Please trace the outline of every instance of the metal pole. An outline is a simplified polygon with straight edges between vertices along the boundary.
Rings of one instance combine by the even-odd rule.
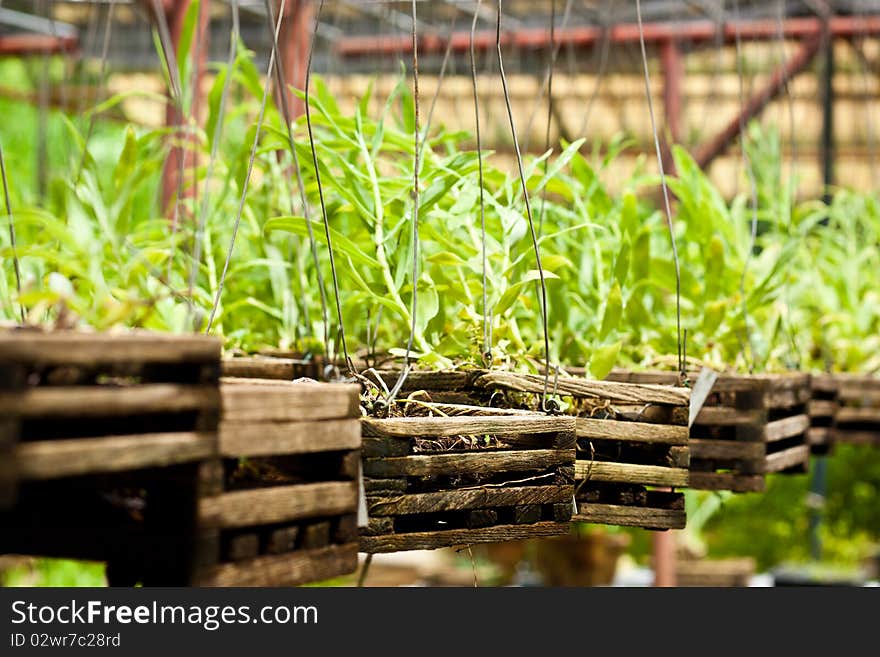
[[[831,188],[834,183],[834,162],[835,154],[834,131],[834,93],[833,82],[835,66],[834,57],[834,40],[826,23],[823,39],[823,51],[824,59],[822,83],[823,87],[822,99],[823,103],[823,125],[821,150],[824,191],[823,198],[826,204],[831,202]]]

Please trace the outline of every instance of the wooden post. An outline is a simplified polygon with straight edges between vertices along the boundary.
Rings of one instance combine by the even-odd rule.
[[[286,0],[283,19],[279,35],[279,55],[286,86],[282,92],[286,93],[291,120],[301,116],[305,111],[304,103],[290,90],[290,86],[300,90],[304,88],[311,35],[311,26],[314,14],[313,0]],[[281,107],[280,91],[276,89],[276,102]],[[279,9],[281,3],[277,0]]]
[[[676,587],[676,545],[675,534],[670,530],[667,531],[655,532],[653,539],[653,551],[655,576],[654,583],[655,587]]]
[[[183,189],[183,195],[191,195],[196,192],[193,188],[187,189],[181,178],[187,169],[192,170],[197,164],[196,151],[172,146],[163,171],[162,186],[162,209],[168,211],[177,197],[178,189]],[[208,48],[209,0],[201,0],[199,8],[199,22],[196,36],[193,41],[191,53],[198,53],[198,60],[192,80],[181,80],[181,86],[192,84],[193,90],[193,99],[189,115],[198,124],[202,103],[201,87],[206,67]],[[184,19],[193,0],[163,0],[162,5],[169,28],[175,55],[179,52],[179,45],[184,25]],[[171,97],[169,92],[169,101],[166,107],[166,126],[171,127],[184,128],[188,118],[183,116],[180,109]],[[174,138],[183,137],[181,131]]]
[[[684,76],[684,61],[677,40],[669,39],[662,42],[660,54],[661,65],[664,77],[664,112],[666,129],[664,137],[663,152],[664,166],[668,174],[675,175],[674,164],[671,154],[671,145],[682,141],[682,88]]]

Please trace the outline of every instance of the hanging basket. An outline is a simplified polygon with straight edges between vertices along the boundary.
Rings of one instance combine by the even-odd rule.
[[[766,473],[798,473],[807,471],[810,450],[807,435],[810,423],[806,407],[811,397],[810,378],[806,373],[759,375],[720,375],[690,429],[690,488],[706,490],[727,490],[735,492],[758,492],[764,490]],[[609,378],[616,380],[640,381],[679,380],[677,373],[631,373],[614,371]]]
[[[192,584],[203,586],[288,586],[323,580],[353,572],[357,565],[357,519],[360,434],[358,389],[357,385],[225,378],[222,382],[223,413],[219,441],[219,457],[202,467],[198,523],[198,547]]]
[[[684,527],[686,520],[683,495],[673,489],[687,486],[689,457],[687,429],[689,390],[665,385],[640,385],[590,380],[578,377],[563,376],[549,379],[548,391],[573,401],[569,414],[576,415],[577,459],[575,470],[577,501],[576,521],[664,529]],[[449,372],[412,372],[406,379],[400,394],[415,394],[422,391],[433,401],[467,401],[474,403],[537,408],[544,389],[544,376],[501,371],[469,370]],[[393,386],[398,375],[394,372],[371,373],[387,387]]]
[[[666,385],[624,383],[583,379],[578,377],[561,377],[550,381],[550,388],[574,403],[571,412],[576,414],[577,458],[575,473],[578,512],[572,520],[585,522],[659,529],[684,528],[686,519],[683,494],[674,490],[688,486],[689,444],[687,422],[690,391],[685,388]],[[544,376],[490,371],[477,379],[477,385],[488,390],[504,390],[538,395],[544,391]]]
[[[835,415],[831,433],[832,443],[839,443],[880,446],[880,378],[871,376],[835,375],[832,380],[836,386],[838,408]]]
[[[0,516],[0,551],[110,562],[111,578],[120,577],[119,583],[157,577],[171,582],[184,568],[178,555],[187,553],[194,528],[198,463],[214,455],[220,400],[218,386],[220,343],[214,338],[136,332],[111,334],[21,329],[0,332],[0,450],[5,451],[0,487],[6,506],[13,502],[9,494],[18,480],[17,500],[12,509]]]
[[[363,471],[370,525],[361,531],[360,547],[363,552],[374,553],[437,548],[565,534],[569,531],[572,509],[575,450],[575,426],[572,418],[486,408],[442,405],[434,415],[414,417],[363,418]]]

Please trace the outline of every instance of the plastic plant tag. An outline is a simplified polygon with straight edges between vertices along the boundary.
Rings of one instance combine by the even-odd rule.
[[[702,368],[692,389],[690,399],[688,427],[691,427],[695,421],[708,397],[711,392],[718,377],[718,373],[708,368]]]
[[[358,527],[366,527],[369,523],[369,516],[366,501],[365,488],[362,470],[362,464],[359,464],[358,473],[358,517],[357,521]]]

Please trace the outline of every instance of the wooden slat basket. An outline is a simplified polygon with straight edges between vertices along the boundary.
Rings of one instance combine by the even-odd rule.
[[[765,474],[775,472],[806,472],[810,453],[807,437],[810,422],[806,407],[811,397],[810,378],[808,374],[733,375],[721,374],[717,379],[710,394],[691,427],[690,434],[690,488],[706,490],[729,490],[735,492],[757,492],[765,490]],[[673,373],[641,372],[634,373],[614,371],[609,378],[616,380],[641,381],[678,380],[680,375]]]
[[[220,401],[219,390],[220,342],[214,338],[136,332],[108,334],[62,331],[47,333],[27,328],[0,332],[0,412],[6,468],[18,481],[17,501],[8,511],[0,514],[0,551],[106,561],[112,583],[173,583],[181,580],[188,566],[179,556],[190,553],[196,515],[198,464],[215,454]],[[11,502],[8,474],[3,476],[7,508]]]
[[[571,409],[565,412],[576,416],[577,454],[575,468],[577,508],[573,521],[662,529],[684,527],[686,520],[683,495],[673,489],[687,486],[689,453],[687,428],[689,389],[664,385],[623,384],[589,380],[581,377],[563,376],[549,384],[561,396],[571,401]],[[411,373],[403,388],[404,392],[426,391],[432,400],[488,404],[536,409],[545,386],[543,376],[497,371],[472,370],[468,371]],[[380,373],[386,385],[393,385],[396,373]]]
[[[574,488],[575,432],[574,419],[526,412],[451,405],[432,406],[432,416],[363,418],[364,452],[363,469],[370,526],[362,529],[360,542],[361,552],[373,553],[436,548],[564,534],[569,533]]]
[[[357,385],[226,378],[222,379],[223,415],[220,429],[219,458],[203,466],[199,510],[199,544],[192,584],[203,586],[288,586],[323,580],[353,572],[357,566],[358,537],[357,516],[360,454],[359,389]]]
[[[835,375],[833,380],[836,384],[838,407],[835,415],[831,437],[833,443],[880,446],[880,378],[871,376]]]
[[[561,397],[571,399],[572,407],[568,412],[576,415],[577,459],[575,468],[577,511],[574,521],[664,530],[685,527],[686,517],[683,494],[674,490],[688,486],[689,449],[687,421],[690,392],[687,388],[652,384],[636,384],[589,380],[581,377],[561,376],[550,384]],[[490,371],[478,378],[476,384],[484,389],[528,393],[536,397],[544,390],[544,376]]]
[[[283,357],[259,355],[224,358],[222,365],[222,375],[225,377],[282,380],[290,381],[301,378],[309,378],[321,382],[325,377],[323,357]]]
[[[825,455],[831,450],[833,443],[832,438],[834,421],[839,407],[838,394],[838,380],[836,376],[825,374],[813,374],[811,378],[811,396],[808,406],[808,413],[810,420],[810,427],[807,434],[808,443],[812,454],[819,455]]]

